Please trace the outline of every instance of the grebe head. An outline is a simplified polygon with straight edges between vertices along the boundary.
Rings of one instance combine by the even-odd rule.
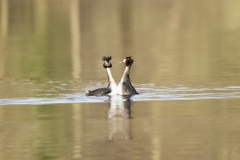
[[[105,68],[111,68],[112,66],[111,61],[110,63],[111,57],[112,56],[105,57],[105,56],[101,59],[104,61],[103,66]]]
[[[131,66],[133,63],[134,62],[132,58],[131,60],[131,56],[124,58],[123,61],[118,62],[121,63],[125,63],[126,66]]]

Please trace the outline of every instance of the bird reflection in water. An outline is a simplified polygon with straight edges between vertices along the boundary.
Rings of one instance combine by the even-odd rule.
[[[131,102],[130,97],[132,96],[113,96],[109,98],[110,102],[109,104],[108,119],[108,126],[109,134],[108,139],[109,141],[113,141],[115,135],[120,133],[124,139],[129,140],[127,139],[131,139],[130,133],[130,129],[131,109]]]

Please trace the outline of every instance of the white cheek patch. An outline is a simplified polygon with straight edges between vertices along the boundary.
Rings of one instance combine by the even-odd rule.
[[[126,60],[126,59],[124,59],[123,61],[125,64]]]

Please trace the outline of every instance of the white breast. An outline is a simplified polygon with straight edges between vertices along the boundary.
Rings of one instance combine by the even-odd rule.
[[[123,95],[122,86],[122,82],[120,82],[117,87],[117,94],[119,95]]]
[[[117,86],[115,82],[110,84],[111,91],[112,92],[108,94],[110,95],[117,95],[118,94],[117,90]]]

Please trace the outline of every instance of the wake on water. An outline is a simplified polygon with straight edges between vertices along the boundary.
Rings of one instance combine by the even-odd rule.
[[[140,85],[136,85],[136,89],[141,94],[129,97],[131,101],[162,101],[166,100],[170,101],[179,100],[188,100],[221,99],[229,99],[240,98],[240,86],[229,86],[221,88],[192,88],[180,85],[174,88],[162,86],[157,87],[159,86],[144,84]],[[120,96],[110,96],[112,97],[106,96],[99,97],[91,96],[85,96],[85,92],[80,92],[76,94],[67,94],[51,95],[50,98],[48,94],[39,96],[42,98],[36,97],[10,98],[0,99],[0,105],[29,105],[60,104],[83,103],[100,103],[112,101],[125,101],[127,98]],[[83,91],[86,89],[81,89]]]

